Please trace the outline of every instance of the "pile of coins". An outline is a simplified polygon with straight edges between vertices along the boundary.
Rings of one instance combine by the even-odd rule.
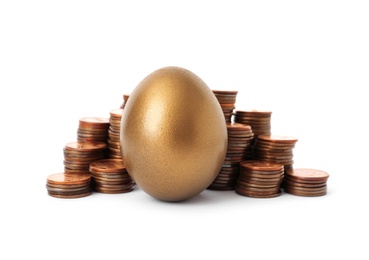
[[[245,160],[240,163],[240,172],[235,189],[236,193],[245,196],[259,198],[270,198],[279,196],[281,193],[280,185],[283,179],[284,173],[284,168],[282,164],[266,162],[264,161],[249,160]]]
[[[128,94],[124,94],[123,97],[123,102],[120,107],[121,109],[125,109],[124,108],[129,98],[129,95]]]
[[[108,118],[100,117],[84,117],[86,118],[81,118],[79,121],[79,126],[77,132],[77,140],[81,142],[107,142],[109,125],[109,120]]]
[[[231,123],[232,121],[232,117],[233,111],[235,108],[236,99],[238,92],[239,91],[227,91],[213,90],[213,92],[217,99],[222,109],[225,119],[226,123]]]
[[[271,133],[271,116],[272,112],[270,111],[254,110],[243,110],[245,111],[236,110],[234,116],[234,121],[240,123],[250,125],[252,129],[254,134],[254,138],[251,143],[246,153],[245,158],[246,159],[253,159],[253,150],[254,142],[258,135],[270,135]]]
[[[256,139],[253,148],[253,155],[255,159],[260,160],[271,162],[279,163],[284,165],[285,170],[293,168],[293,149],[298,139],[293,137],[273,135],[259,135]]]
[[[242,124],[236,123],[229,123],[227,125],[228,143],[226,156],[220,172],[216,178],[208,188],[208,189],[219,190],[230,190],[234,189],[239,172],[239,164],[243,159],[245,155],[246,151],[252,140],[254,135],[250,126]]]
[[[135,184],[131,178],[128,174],[124,164],[121,159],[102,159],[91,163],[89,169],[92,176],[93,184],[93,190],[98,192],[105,193],[113,194],[131,192],[134,188]]]
[[[105,158],[105,152],[107,145],[103,142],[71,142],[66,144],[63,150],[64,154],[64,172],[67,173],[72,174],[89,173],[89,166],[91,162]]]
[[[92,193],[91,184],[91,175],[87,173],[76,174],[56,173],[48,176],[46,186],[49,195],[53,197],[60,198],[78,198],[87,196]]]
[[[326,195],[327,191],[327,182],[329,175],[328,173],[320,170],[303,168],[299,168],[297,169],[290,169],[286,171],[284,180],[283,184],[283,188],[286,193],[288,193],[299,196],[321,196]]]
[[[120,144],[120,124],[123,112],[123,109],[117,109],[110,111],[110,119],[109,117],[110,126],[108,132],[108,144],[109,156],[107,157],[114,159],[122,159],[122,156]]]

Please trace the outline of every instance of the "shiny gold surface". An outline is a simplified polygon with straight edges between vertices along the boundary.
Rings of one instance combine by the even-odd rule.
[[[121,122],[121,129],[120,142],[122,149],[123,160],[130,175],[141,189],[153,197],[165,201],[180,201],[188,199],[200,193],[208,187],[216,177],[224,161],[227,147],[227,130],[225,120],[220,105],[209,87],[195,74],[185,69],[177,67],[166,67],[155,71],[142,80],[129,96]]]

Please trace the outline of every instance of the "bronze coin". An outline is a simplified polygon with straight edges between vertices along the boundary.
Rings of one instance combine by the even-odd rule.
[[[327,172],[321,170],[305,168],[300,168],[296,169],[292,169],[287,171],[286,173],[287,175],[297,179],[303,180],[320,181],[325,181],[328,179],[329,175]]]
[[[101,193],[111,194],[115,194],[126,193],[130,192],[134,190],[134,186],[131,187],[126,189],[116,189],[106,188],[95,186],[94,189],[94,191]]]
[[[123,114],[124,109],[115,109],[113,110],[112,110],[108,113],[110,113],[110,117],[117,118],[121,118]]]
[[[68,151],[78,151],[85,152],[100,151],[104,150],[107,146],[107,144],[103,142],[70,142],[65,145],[64,149]]]
[[[277,197],[281,195],[281,191],[279,190],[278,192],[274,193],[262,193],[247,191],[241,190],[243,189],[237,189],[236,187],[236,194],[237,192],[240,196],[241,195],[254,198],[272,198]]]
[[[84,184],[89,183],[89,182],[91,179],[91,175],[86,173],[87,174],[76,174],[70,175],[63,173],[54,173],[56,174],[52,174],[47,177],[47,183],[54,184],[74,184],[72,185]]]
[[[90,171],[99,172],[114,172],[112,173],[126,172],[126,169],[124,164],[122,160],[116,159],[100,159],[102,160],[95,161],[90,164]]]
[[[283,143],[292,144],[297,142],[298,140],[297,138],[289,136],[273,135],[259,135],[258,138],[258,140],[263,140],[268,142],[279,143]]]
[[[281,164],[263,161],[255,160],[246,160],[241,162],[240,163],[240,167],[247,169],[253,170],[272,171],[278,171],[282,169],[283,167],[283,165]]]
[[[79,120],[79,126],[83,128],[105,128],[109,127],[109,118],[101,117],[84,117]]]

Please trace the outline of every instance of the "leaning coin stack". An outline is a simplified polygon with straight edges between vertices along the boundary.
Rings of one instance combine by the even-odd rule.
[[[77,140],[81,142],[107,142],[109,125],[109,120],[108,118],[100,117],[84,117],[79,120],[79,126],[77,132]]]
[[[110,127],[108,131],[108,147],[109,153],[108,157],[114,159],[122,159],[121,149],[120,144],[120,124],[123,112],[123,109],[116,109],[111,111],[110,112],[110,120],[109,118],[110,123]]]
[[[238,91],[227,91],[213,90],[213,92],[217,99],[222,109],[226,122],[227,123],[231,123],[232,121],[232,117],[233,111],[235,108],[236,99]]]
[[[94,161],[99,160],[105,158],[105,152],[107,145],[103,142],[71,142],[66,144],[63,150],[64,154],[64,169],[65,173],[74,174],[89,173],[89,165]]]
[[[228,143],[226,157],[220,172],[219,173],[216,178],[208,188],[214,190],[233,190],[235,186],[237,178],[239,174],[239,163],[243,160],[245,153],[253,138],[253,133],[251,127],[247,125],[236,123],[227,123]]]
[[[47,179],[46,188],[50,196],[58,198],[78,198],[87,196],[92,193],[91,184],[90,186],[91,180],[91,175],[87,173],[76,174],[56,173],[48,176]]]
[[[253,148],[253,155],[256,160],[261,160],[271,162],[280,163],[284,165],[285,170],[293,168],[293,149],[298,139],[293,137],[286,136],[270,135],[259,135],[256,139]]]
[[[246,110],[242,111],[236,110],[234,116],[234,121],[240,123],[250,125],[254,134],[254,139],[248,150],[246,154],[245,159],[251,159],[253,158],[252,154],[252,150],[254,145],[254,142],[258,135],[270,135],[271,133],[271,116],[272,112],[270,111],[254,110]]]
[[[240,172],[235,189],[236,193],[246,196],[250,197],[261,198],[270,198],[279,196],[281,193],[280,185],[283,179],[284,169],[282,164],[266,162],[264,161],[249,160],[245,160],[240,163]]]
[[[124,94],[123,97],[123,102],[120,107],[121,109],[125,109],[124,108],[129,98],[129,95],[128,94]]]
[[[301,168],[296,169],[290,169],[286,171],[285,176],[283,183],[283,188],[286,193],[288,193],[299,196],[322,196],[327,194],[327,182],[329,175],[327,172],[319,170],[313,169]]]
[[[92,176],[93,186],[93,190],[99,192],[112,194],[129,192],[133,190],[135,185],[131,178],[127,172],[124,163],[119,159],[103,159],[91,163],[89,169]]]

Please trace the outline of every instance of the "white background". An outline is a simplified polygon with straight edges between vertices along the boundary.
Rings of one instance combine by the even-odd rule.
[[[13,1],[0,1],[0,94],[1,122],[0,254],[1,259],[91,259],[247,259],[331,259],[339,257],[354,259],[368,259],[368,159],[367,92],[369,77],[369,9],[367,1],[189,1],[78,1]],[[313,198],[299,197],[286,194],[274,199],[252,199],[229,192],[204,191],[199,196],[182,203],[168,203],[157,201],[138,189],[130,193],[117,195],[95,194],[85,198],[69,200],[48,197],[45,186],[47,175],[63,170],[63,148],[66,143],[75,140],[79,118],[87,116],[109,116],[109,111],[120,107],[123,101],[123,94],[131,92],[146,75],[159,68],[172,65],[187,68],[202,78],[211,89],[239,90],[236,107],[272,110],[272,134],[292,135],[299,139],[294,150],[295,166],[325,170],[330,174],[327,196]]]

